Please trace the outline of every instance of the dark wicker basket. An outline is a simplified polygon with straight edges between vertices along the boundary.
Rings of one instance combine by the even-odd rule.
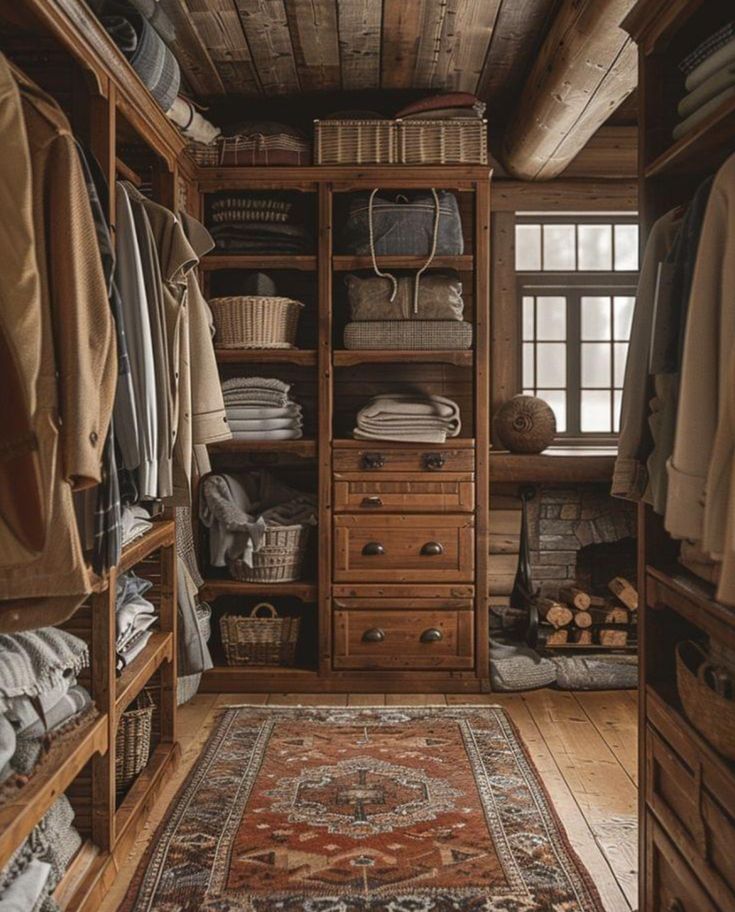
[[[694,641],[682,641],[676,645],[676,673],[677,689],[685,715],[691,724],[713,748],[729,760],[735,761],[735,701],[718,694],[707,682],[705,673],[713,667],[710,658],[704,650]]]
[[[249,616],[225,615],[220,619],[220,627],[222,643],[228,665],[275,665],[290,666],[294,664],[296,647],[300,628],[300,617],[279,617],[273,605],[263,602],[254,607]],[[264,608],[268,611],[268,617],[258,617],[258,611]]]
[[[150,694],[144,689],[132,704],[121,716],[116,735],[115,754],[116,788],[118,792],[125,791],[147,764],[150,756],[152,721],[155,704]]]

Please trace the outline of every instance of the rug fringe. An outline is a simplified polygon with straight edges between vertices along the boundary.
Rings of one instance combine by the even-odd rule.
[[[293,708],[328,710],[343,710],[347,709],[356,710],[381,709],[387,710],[400,709],[437,709],[470,708],[503,709],[502,705],[498,704],[459,703],[455,704],[393,704],[389,705],[381,704],[357,706],[326,704],[303,704],[299,703],[287,704],[244,703],[240,704],[219,704],[216,709],[254,708],[281,709],[295,709]]]

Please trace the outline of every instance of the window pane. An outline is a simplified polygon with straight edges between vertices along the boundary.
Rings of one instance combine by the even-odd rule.
[[[537,225],[516,225],[516,270],[533,270],[537,271],[541,269],[541,226]]]
[[[628,343],[614,343],[614,386],[620,388],[624,386],[624,380],[625,368],[628,350]]]
[[[575,227],[571,225],[544,225],[543,236],[543,269],[548,270],[575,270]]]
[[[614,266],[615,270],[630,270],[634,271],[638,269],[638,226],[634,224],[630,225],[615,225],[615,262]]]
[[[581,327],[582,339],[589,340],[611,340],[611,325],[610,298],[598,296],[582,296],[581,301]]]
[[[524,386],[531,387],[535,386],[534,367],[534,345],[531,343],[523,343],[523,382]]]
[[[581,373],[582,387],[599,388],[609,388],[611,384],[611,352],[609,343],[582,343],[582,366]]]
[[[578,269],[583,270],[601,270],[610,271],[612,267],[612,234],[611,225],[579,225],[578,232]]]
[[[565,433],[567,428],[566,419],[566,392],[559,390],[546,390],[542,389],[538,391],[538,396],[549,404],[552,408],[555,414],[556,418],[557,433]]]
[[[536,298],[537,306],[537,337],[541,340],[566,340],[566,299],[562,297],[540,297]]]
[[[534,298],[529,296],[524,296],[522,300],[523,332],[523,339],[527,341],[534,339]]]
[[[620,431],[620,421],[622,397],[622,390],[615,390],[613,394],[614,398],[614,432],[617,433]]]
[[[634,296],[616,296],[614,299],[614,338],[623,341],[627,341],[630,337],[635,301]]]
[[[602,432],[606,433],[611,431],[610,423],[611,419],[610,409],[611,405],[610,399],[611,395],[610,391],[588,390],[583,390],[581,394],[581,431],[585,433],[596,432]]]
[[[537,343],[537,385],[545,387],[566,387],[566,346],[562,343]]]

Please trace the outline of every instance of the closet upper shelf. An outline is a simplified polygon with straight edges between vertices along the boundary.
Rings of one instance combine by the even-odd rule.
[[[615,459],[615,449],[602,449],[562,448],[551,448],[540,454],[520,454],[494,450],[490,451],[490,482],[553,484],[558,483],[609,483],[612,477]]]
[[[695,129],[680,138],[645,168],[646,178],[680,175],[700,175],[708,170],[716,170],[732,152],[732,138],[735,133],[735,97],[730,97],[725,102]]]
[[[427,256],[378,256],[377,261],[378,265],[382,270],[401,269],[418,270],[425,266],[427,261]],[[373,262],[371,256],[335,255],[332,259],[333,269],[337,271],[367,270],[373,268]],[[474,258],[471,254],[460,256],[436,256],[431,261],[430,268],[450,268],[460,271],[471,271],[474,267]]]
[[[268,364],[285,363],[303,366],[317,366],[317,351],[302,349],[214,349],[217,362],[221,364]]]
[[[336,367],[348,367],[360,364],[389,363],[441,363],[465,367],[473,367],[473,350],[426,350],[339,350],[333,352],[333,362]]]
[[[200,268],[206,271],[212,271],[232,269],[252,270],[275,269],[290,269],[302,271],[315,271],[317,267],[317,257],[310,255],[271,255],[209,254],[201,259]]]
[[[209,444],[208,448],[211,452],[226,453],[282,453],[305,458],[312,458],[317,456],[317,444],[315,440],[254,440],[232,439]]]

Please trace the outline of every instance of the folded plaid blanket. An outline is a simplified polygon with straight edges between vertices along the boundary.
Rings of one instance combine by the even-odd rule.
[[[0,635],[0,712],[6,708],[8,698],[20,696],[37,696],[63,683],[63,678],[77,674],[90,663],[88,647],[84,641],[58,628],[47,627],[36,630],[9,635]]]

